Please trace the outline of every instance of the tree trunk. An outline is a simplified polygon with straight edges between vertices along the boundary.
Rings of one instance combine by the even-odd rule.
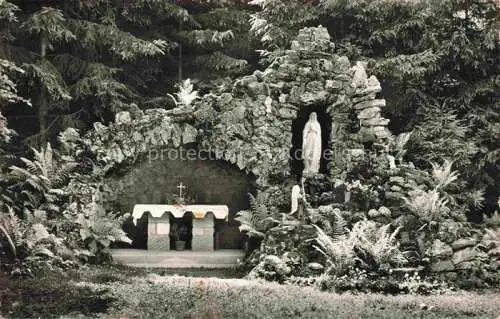
[[[183,78],[183,76],[182,71],[183,73],[182,64],[182,45],[181,41],[179,41],[178,48],[178,78],[179,82],[181,82]],[[179,26],[180,31],[182,32],[182,28],[183,24],[182,21],[180,21]]]
[[[40,147],[44,146],[46,142],[47,130],[47,119],[46,121],[48,105],[46,95],[46,91],[44,87],[40,88],[38,103],[38,111],[39,133],[39,141]]]
[[[46,141],[47,131],[46,133],[47,127],[47,122],[48,104],[45,87],[41,86],[40,89],[38,99],[38,111],[39,133],[39,146],[42,147],[45,145]],[[48,45],[48,40],[46,36],[42,34],[40,45],[40,55],[42,63],[45,60],[46,52]]]

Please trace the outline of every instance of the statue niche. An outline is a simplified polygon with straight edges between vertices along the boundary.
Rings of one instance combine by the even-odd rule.
[[[320,106],[316,107],[312,106],[303,108],[298,114],[292,125],[292,148],[290,152],[290,165],[292,174],[297,177],[310,176],[319,173],[326,173],[329,156],[324,156],[330,149],[329,142],[329,138],[331,130],[331,119],[329,115],[324,112],[324,108]]]
[[[309,119],[304,128],[303,133],[303,138],[302,153],[304,165],[304,175],[315,174],[319,172],[320,167],[320,163],[322,152],[322,146],[321,127],[317,119],[317,114],[313,112],[309,115]]]

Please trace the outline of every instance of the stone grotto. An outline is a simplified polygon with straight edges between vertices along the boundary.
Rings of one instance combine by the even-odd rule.
[[[280,192],[283,184],[292,185],[300,178],[303,164],[292,155],[302,148],[302,129],[310,114],[316,112],[322,128],[322,150],[331,152],[329,158],[321,160],[320,173],[328,175],[338,174],[346,167],[348,156],[364,154],[364,147],[378,147],[383,150],[393,137],[387,128],[388,121],[380,115],[386,100],[376,98],[382,87],[374,76],[368,76],[362,63],[352,64],[347,58],[333,53],[334,47],[326,28],[304,28],[292,43],[291,48],[275,57],[274,62],[265,69],[239,79],[232,88],[219,94],[208,94],[188,106],[179,106],[173,109],[152,109],[118,113],[115,122],[108,125],[94,123],[94,130],[81,138],[76,132],[67,131],[61,134],[61,140],[75,149],[81,148],[93,153],[106,189],[111,190],[105,205],[128,214],[136,203],[166,204],[175,192],[175,186],[180,182],[187,184],[189,191],[199,197],[191,199],[201,204],[223,204],[229,206],[228,224],[220,226],[219,239],[221,248],[242,248],[242,241],[233,217],[238,211],[249,207],[248,193],[255,191],[270,200]],[[204,151],[216,157],[209,161],[173,160],[159,156],[176,149]],[[140,220],[137,227],[127,226],[137,248],[146,248],[146,228]],[[277,208],[291,204],[279,198],[274,198]]]
[[[302,149],[302,131],[311,114],[316,113],[321,129],[322,152],[328,151],[329,157],[321,159],[318,174],[306,178],[307,200],[310,205],[309,218],[313,222],[334,216],[338,205],[349,200],[349,191],[333,192],[323,187],[333,178],[340,178],[352,163],[375,154],[378,166],[387,171],[396,168],[396,160],[387,153],[397,138],[388,129],[389,120],[382,115],[386,102],[381,96],[381,85],[375,76],[368,76],[364,62],[351,63],[345,56],[336,55],[326,27],[303,28],[287,50],[273,53],[272,62],[265,70],[258,70],[237,80],[231,88],[205,95],[190,105],[180,105],[172,109],[151,109],[118,113],[115,122],[106,126],[95,122],[94,130],[84,136],[70,130],[63,133],[60,138],[71,150],[93,154],[95,176],[103,182],[103,192],[110,194],[104,201],[107,206],[123,213],[131,213],[135,204],[175,204],[176,186],[181,182],[187,186],[187,205],[226,205],[228,209],[227,221],[216,219],[209,232],[216,242],[213,247],[220,249],[242,249],[245,244],[235,219],[237,212],[250,208],[249,192],[267,204],[266,211],[273,221],[290,212],[291,187],[301,182],[303,162],[291,155]],[[462,269],[481,258],[470,242],[459,236],[451,239],[433,239],[429,254],[432,269],[437,272]],[[304,239],[312,239],[315,235],[312,225],[286,225],[273,228],[274,222],[270,222],[266,242],[270,249],[261,246],[260,253],[280,256],[284,253],[294,252],[309,254],[312,250]],[[145,216],[135,226],[130,223],[126,226],[136,248],[152,247],[146,235],[158,235],[158,221],[150,220],[150,225],[156,224],[154,233]],[[366,213],[348,216],[352,221],[368,218],[385,222],[395,221],[399,216],[386,206],[366,207]],[[213,159],[206,161],[157,158],[170,150],[193,150],[213,155]],[[408,184],[404,177],[391,176],[388,182],[390,190],[385,196],[399,196]],[[159,245],[162,249],[173,249],[166,241]],[[403,233],[403,241],[410,235]]]

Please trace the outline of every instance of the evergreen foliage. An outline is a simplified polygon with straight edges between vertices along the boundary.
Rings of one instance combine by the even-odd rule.
[[[266,48],[274,49],[285,48],[289,46],[291,40],[298,32],[301,28],[312,25],[317,22],[320,14],[320,8],[302,0],[283,1],[281,0],[254,0],[249,3],[260,7],[260,10],[250,16],[251,27],[250,31],[264,44]]]
[[[13,73],[23,74],[26,72],[24,70],[18,67],[13,63],[11,61],[0,59],[0,104],[4,106],[10,103],[24,103],[28,105],[32,105],[30,101],[18,95],[17,87],[8,74]],[[5,141],[8,141],[13,131],[7,127],[7,121],[0,111],[0,138]]]
[[[254,55],[252,43],[248,41],[248,14],[245,6],[216,2],[212,4],[182,3],[148,0],[112,4],[107,1],[92,1],[72,0],[53,7],[44,7],[38,4],[29,5],[24,3],[17,5],[2,0],[0,11],[6,37],[7,59],[17,62],[27,72],[18,81],[19,95],[31,98],[34,108],[22,109],[24,115],[38,120],[38,133],[28,139],[29,143],[43,146],[46,139],[53,139],[60,130],[72,125],[86,131],[94,121],[109,122],[117,112],[134,108],[173,107],[166,94],[173,91],[175,84],[187,77],[194,78],[204,92],[220,84],[220,80],[228,83],[236,76],[248,70],[249,65],[246,59]],[[24,137],[33,133],[21,127],[19,133]],[[19,13],[22,21],[17,21],[15,13]],[[37,91],[32,90],[33,85],[41,89]]]

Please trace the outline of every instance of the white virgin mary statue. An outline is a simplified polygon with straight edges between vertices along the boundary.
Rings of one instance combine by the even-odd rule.
[[[309,119],[304,128],[303,133],[303,140],[302,153],[304,164],[304,173],[307,174],[319,173],[321,154],[322,150],[321,127],[317,119],[317,114],[313,112],[309,115]]]

